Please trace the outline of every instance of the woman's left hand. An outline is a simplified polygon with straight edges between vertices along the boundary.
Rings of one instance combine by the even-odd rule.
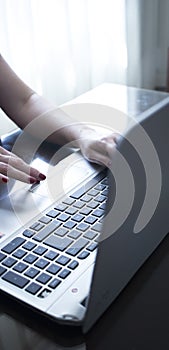
[[[30,166],[30,165],[26,163],[20,158],[13,153],[8,151],[2,147],[0,145],[0,183],[7,183],[10,177],[11,178],[16,179],[26,183],[32,184],[40,181],[45,180],[46,176],[38,171],[38,170]]]

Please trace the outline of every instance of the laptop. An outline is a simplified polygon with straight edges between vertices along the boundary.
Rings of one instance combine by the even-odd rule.
[[[8,196],[3,195],[0,202],[0,290],[22,302],[24,306],[31,307],[34,312],[38,312],[60,324],[80,327],[86,334],[117,297],[141,266],[156,248],[169,231],[168,209],[169,197],[168,181],[169,169],[167,158],[169,151],[168,131],[169,127],[169,94],[110,84],[103,84],[63,106],[63,111],[78,118],[80,113],[82,119],[91,123],[101,131],[115,130],[120,134],[112,158],[112,164],[109,169],[87,162],[78,151],[73,150],[69,152],[66,148],[59,149],[47,163],[44,157],[33,157],[32,164],[47,173],[47,180],[39,185],[26,185],[11,180],[8,189]],[[21,136],[16,141],[14,149],[27,151],[27,140]],[[34,151],[38,145],[31,145]]]

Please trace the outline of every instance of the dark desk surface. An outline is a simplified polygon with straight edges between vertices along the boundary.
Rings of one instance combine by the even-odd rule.
[[[59,326],[51,321],[44,319],[38,315],[34,315],[31,310],[27,310],[13,300],[1,293],[0,296],[0,350],[9,350],[13,349],[22,350],[30,350],[77,349],[106,350],[113,349],[117,350],[122,349],[128,350],[169,349],[169,237],[166,237],[157,249],[137,273],[130,283],[88,334],[84,336],[76,329],[71,329]]]

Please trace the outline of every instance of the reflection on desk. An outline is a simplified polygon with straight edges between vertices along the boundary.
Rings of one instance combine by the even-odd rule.
[[[80,350],[85,350],[86,348],[85,342],[83,336],[77,329],[58,325],[56,323],[46,319],[37,314],[33,314],[31,310],[27,309],[24,310],[22,306],[18,303],[2,294],[1,296],[0,311],[0,350],[9,350],[13,349],[20,350],[59,350],[69,349]]]

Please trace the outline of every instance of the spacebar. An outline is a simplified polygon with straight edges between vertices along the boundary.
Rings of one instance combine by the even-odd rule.
[[[61,251],[63,251],[74,241],[72,240],[71,239],[66,237],[64,238],[57,237],[56,235],[51,235],[51,236],[47,238],[47,239],[43,242],[47,245],[53,248],[57,249]]]

